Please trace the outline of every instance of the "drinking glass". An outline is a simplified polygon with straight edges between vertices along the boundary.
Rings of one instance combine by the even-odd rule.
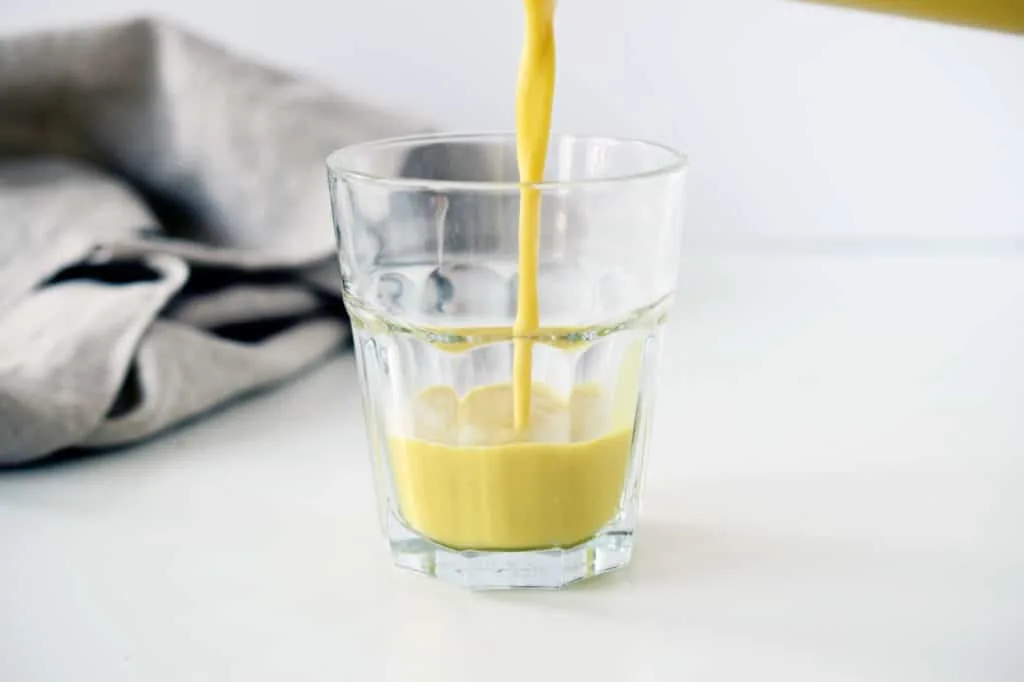
[[[658,143],[601,137],[552,136],[543,183],[519,183],[514,135],[428,135],[360,143],[331,153],[326,163],[346,308],[351,319],[381,525],[396,565],[471,588],[556,588],[624,566],[630,561],[650,435],[663,325],[676,289],[686,162],[680,154]],[[540,194],[537,278],[539,325],[516,334],[520,197],[525,191]],[[515,345],[527,344],[532,362],[528,428],[513,425],[513,362]]]

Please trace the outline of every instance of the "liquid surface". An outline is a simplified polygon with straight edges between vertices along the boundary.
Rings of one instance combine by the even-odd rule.
[[[391,436],[389,443],[395,486],[404,519],[416,530],[441,544],[462,549],[513,550],[576,545],[589,539],[615,516],[627,474],[640,367],[625,362],[615,397],[605,396],[597,384],[579,385],[564,399],[546,385],[533,383],[534,344],[540,330],[538,295],[540,192],[531,186],[523,187],[520,198],[517,309],[513,331],[513,383],[478,387],[460,398],[453,387],[433,386],[415,397],[412,437]],[[549,140],[555,76],[554,0],[525,0],[525,33],[516,101],[517,158],[521,183],[542,182]],[[448,352],[464,352],[473,346],[454,343]]]
[[[392,437],[389,442],[394,476],[403,516],[412,527],[438,542],[456,548],[512,550],[575,545],[591,537],[615,515],[626,475],[632,437],[631,418],[614,421],[598,385],[579,385],[566,401],[544,384],[533,385],[529,428],[525,432],[515,427],[511,408],[513,386],[505,384],[477,388],[460,399],[452,388],[438,386],[425,390],[416,399],[416,439]]]

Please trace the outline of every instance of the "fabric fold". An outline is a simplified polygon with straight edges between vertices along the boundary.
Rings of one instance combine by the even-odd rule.
[[[340,296],[324,164],[328,152],[354,142],[429,130],[421,122],[333,92],[317,84],[247,58],[172,23],[145,19],[0,38],[0,466],[32,462],[69,447],[100,447],[130,443],[197,416],[229,400],[275,384],[316,363],[345,344],[350,335]]]

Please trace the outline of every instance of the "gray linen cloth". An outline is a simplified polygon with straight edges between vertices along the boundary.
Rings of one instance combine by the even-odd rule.
[[[420,123],[350,99],[250,60],[166,22],[135,21],[0,38],[0,466],[32,462],[69,448],[109,446],[133,442],[309,367],[345,344],[350,333],[338,295],[324,160],[330,150],[357,141],[424,130]]]

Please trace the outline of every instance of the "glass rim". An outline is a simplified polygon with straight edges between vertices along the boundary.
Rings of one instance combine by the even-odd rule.
[[[457,142],[515,140],[515,132],[477,132],[451,133],[438,132],[387,137],[357,142],[334,150],[325,158],[329,175],[400,188],[425,190],[504,191],[521,191],[524,187],[544,191],[621,184],[671,175],[688,168],[688,156],[665,144],[641,138],[601,135],[551,133],[551,142],[569,140],[633,144],[667,153],[669,160],[645,171],[588,179],[566,180],[547,180],[539,182],[503,181],[446,180],[373,174],[348,168],[345,159],[354,153],[397,145],[412,145],[445,142]]]

